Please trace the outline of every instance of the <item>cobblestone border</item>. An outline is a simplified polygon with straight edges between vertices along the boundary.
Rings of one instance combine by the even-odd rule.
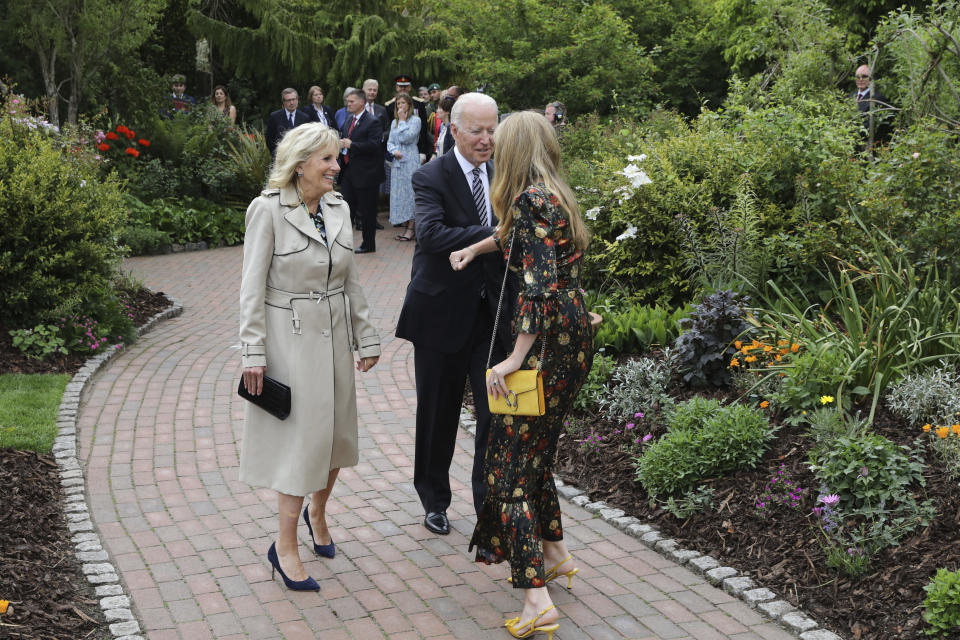
[[[82,394],[93,375],[124,349],[120,347],[95,356],[87,360],[66,386],[58,411],[57,425],[58,431],[52,450],[58,465],[61,483],[65,496],[64,512],[77,559],[81,562],[84,575],[93,586],[111,633],[116,640],[142,640],[140,625],[132,611],[129,598],[119,580],[119,574],[115,566],[111,563],[91,520],[85,492],[85,479],[77,454],[76,419]],[[184,307],[173,299],[171,306],[155,315],[137,330],[137,337],[149,332],[159,321],[181,315]]]
[[[723,566],[714,558],[696,551],[680,548],[676,540],[663,537],[655,527],[631,516],[626,516],[624,511],[599,501],[592,501],[587,493],[556,478],[557,492],[572,503],[581,507],[642,542],[665,557],[705,577],[707,581],[741,600],[746,604],[777,623],[786,630],[803,640],[842,640],[841,636],[821,627],[818,622],[785,600],[779,598],[775,592],[758,584],[751,578],[742,574],[735,568]],[[464,407],[460,416],[460,427],[475,436],[476,421],[472,413]]]

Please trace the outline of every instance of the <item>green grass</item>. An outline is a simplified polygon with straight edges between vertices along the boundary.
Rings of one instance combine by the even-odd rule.
[[[56,421],[58,409],[64,389],[72,376],[64,374],[1,374],[0,379],[0,449],[7,448],[35,451],[39,453],[48,453],[51,449],[57,433]]]

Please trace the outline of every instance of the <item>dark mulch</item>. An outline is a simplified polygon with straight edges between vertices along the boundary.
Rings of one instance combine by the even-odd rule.
[[[0,373],[75,373],[83,364],[88,356],[82,355],[72,355],[52,357],[42,360],[37,360],[29,358],[13,345],[8,328],[0,326]],[[147,289],[141,289],[130,304],[135,326],[140,326],[156,314],[170,306],[171,302],[162,292],[153,292]]]
[[[97,639],[110,637],[93,588],[83,576],[73,551],[69,533],[62,514],[62,498],[56,463],[52,455],[39,455],[33,452],[0,450],[0,485],[4,488],[0,497],[0,598],[11,601],[11,611],[0,617],[0,638],[39,640]]]
[[[663,535],[678,540],[681,546],[716,557],[723,565],[735,567],[817,618],[820,622],[848,639],[919,640],[926,625],[921,618],[924,587],[940,566],[955,570],[960,566],[960,486],[946,477],[932,452],[928,451],[925,492],[916,499],[933,498],[939,516],[930,526],[901,541],[900,545],[884,550],[872,561],[870,573],[859,580],[851,580],[829,568],[815,537],[811,513],[819,488],[806,463],[810,441],[802,436],[803,429],[783,427],[757,470],[707,481],[706,485],[715,489],[714,508],[681,521],[658,506],[651,507],[646,493],[635,480],[634,455],[620,451],[623,442],[602,443],[593,451],[586,451],[575,441],[583,436],[566,434],[561,437],[557,468],[558,476],[590,494],[593,500],[602,500],[656,526]],[[753,505],[782,464],[800,486],[808,490],[796,511],[781,505],[764,519]],[[898,444],[908,445],[920,434],[881,409],[873,429]],[[593,420],[594,430],[608,436],[623,426]]]
[[[106,639],[111,637],[93,588],[83,575],[80,564],[74,555],[70,532],[63,516],[63,494],[54,457],[24,451],[0,450],[0,595],[0,599],[11,601],[11,611],[0,617],[0,637],[21,640],[55,640]],[[26,358],[13,346],[6,330],[0,330],[0,373],[75,373],[85,361],[79,357],[57,358],[39,362]],[[138,327],[158,312],[170,306],[170,302],[163,294],[143,290],[131,303],[135,323]]]

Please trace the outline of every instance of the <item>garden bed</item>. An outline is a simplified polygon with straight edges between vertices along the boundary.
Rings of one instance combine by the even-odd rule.
[[[603,501],[657,527],[663,535],[677,540],[681,546],[715,557],[723,565],[732,566],[818,619],[820,623],[849,639],[916,640],[926,637],[922,618],[923,588],[940,567],[955,569],[960,565],[960,487],[943,473],[932,451],[927,451],[926,491],[916,499],[932,498],[938,514],[935,522],[875,556],[865,577],[854,581],[826,566],[825,555],[817,542],[812,511],[820,488],[806,463],[810,442],[802,427],[782,427],[756,470],[710,480],[703,484],[715,490],[713,508],[680,521],[658,505],[651,507],[646,491],[635,481],[634,455],[621,450],[623,441],[606,443],[620,425],[592,419],[588,424],[605,439],[585,450],[576,440],[584,436],[563,433],[560,441],[556,473],[564,480],[589,493],[591,499]],[[754,504],[781,467],[806,491],[797,509],[779,505],[763,517]],[[909,445],[920,434],[881,409],[872,430],[900,445]]]
[[[106,639],[112,637],[106,626],[93,586],[87,581],[75,556],[70,532],[63,515],[64,498],[54,455],[6,449],[0,449],[0,515],[0,597],[12,604],[7,614],[0,616],[0,637],[22,640]],[[67,356],[38,361],[27,358],[14,347],[6,330],[0,330],[0,373],[74,373],[84,364],[85,356]],[[140,326],[171,304],[164,294],[142,289],[130,303],[135,325]]]

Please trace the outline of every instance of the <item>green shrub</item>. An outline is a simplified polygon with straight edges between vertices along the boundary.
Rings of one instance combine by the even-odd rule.
[[[129,210],[128,228],[151,230],[165,234],[172,242],[181,243],[204,241],[213,246],[221,244],[234,245],[242,242],[244,226],[244,213],[238,210],[201,199],[185,198],[176,201],[158,200],[146,204],[132,196],[127,196]],[[161,239],[160,235],[134,230],[132,239],[136,241],[145,238],[157,242]],[[130,232],[126,231],[123,237],[130,237]]]
[[[886,396],[886,404],[895,414],[914,426],[924,423],[952,424],[960,409],[960,378],[954,368],[944,362],[936,366],[908,375],[888,388]]]
[[[643,456],[637,459],[636,477],[651,497],[676,495],[692,490],[704,479],[743,469],[753,468],[760,461],[774,432],[762,412],[743,405],[723,406],[694,424],[694,416],[700,415],[713,405],[709,402],[701,403],[689,410],[682,403],[669,418],[670,431],[650,447]]]
[[[776,404],[793,409],[796,418],[803,410],[812,411],[821,405],[820,397],[825,396],[836,396],[839,389],[852,380],[849,355],[830,342],[810,345],[810,349],[795,357],[790,365],[783,369],[784,375],[775,398]]]
[[[667,426],[669,430],[694,430],[700,428],[710,416],[717,414],[722,409],[718,400],[695,396],[690,399],[675,406],[670,412],[667,418]]]
[[[861,433],[853,436],[837,438],[831,447],[822,449],[811,462],[811,469],[829,491],[839,495],[841,508],[847,511],[862,509],[870,510],[879,508],[885,504],[887,508],[909,499],[909,488],[911,484],[925,485],[923,463],[883,436],[875,433]]]
[[[41,360],[53,354],[65,354],[69,353],[64,340],[59,334],[58,326],[40,324],[31,329],[12,330],[8,333],[12,336],[13,346],[32,359]]]
[[[652,306],[637,304],[623,311],[602,314],[604,318],[595,335],[595,344],[606,349],[615,354],[635,354],[642,353],[654,345],[666,346],[672,343],[680,333],[680,321],[689,311],[684,306],[672,312],[658,305]]]
[[[589,373],[573,403],[573,410],[578,411],[592,411],[599,405],[607,388],[607,384],[611,374],[612,366],[612,359],[606,357],[601,348],[594,356]]]
[[[960,572],[941,568],[924,588],[927,594],[924,603],[923,619],[932,627],[924,631],[928,635],[934,635],[952,637],[960,627]]]
[[[67,298],[83,300],[110,286],[111,279],[118,267],[122,252],[115,239],[122,225],[124,210],[119,183],[112,177],[101,178],[91,155],[62,153],[51,138],[27,127],[14,123],[12,118],[4,116],[0,121],[0,300],[0,324],[21,328],[50,323]]]
[[[162,253],[172,245],[172,239],[168,233],[145,226],[128,226],[123,228],[119,237],[120,244],[128,248],[131,255],[137,256],[157,254]]]

